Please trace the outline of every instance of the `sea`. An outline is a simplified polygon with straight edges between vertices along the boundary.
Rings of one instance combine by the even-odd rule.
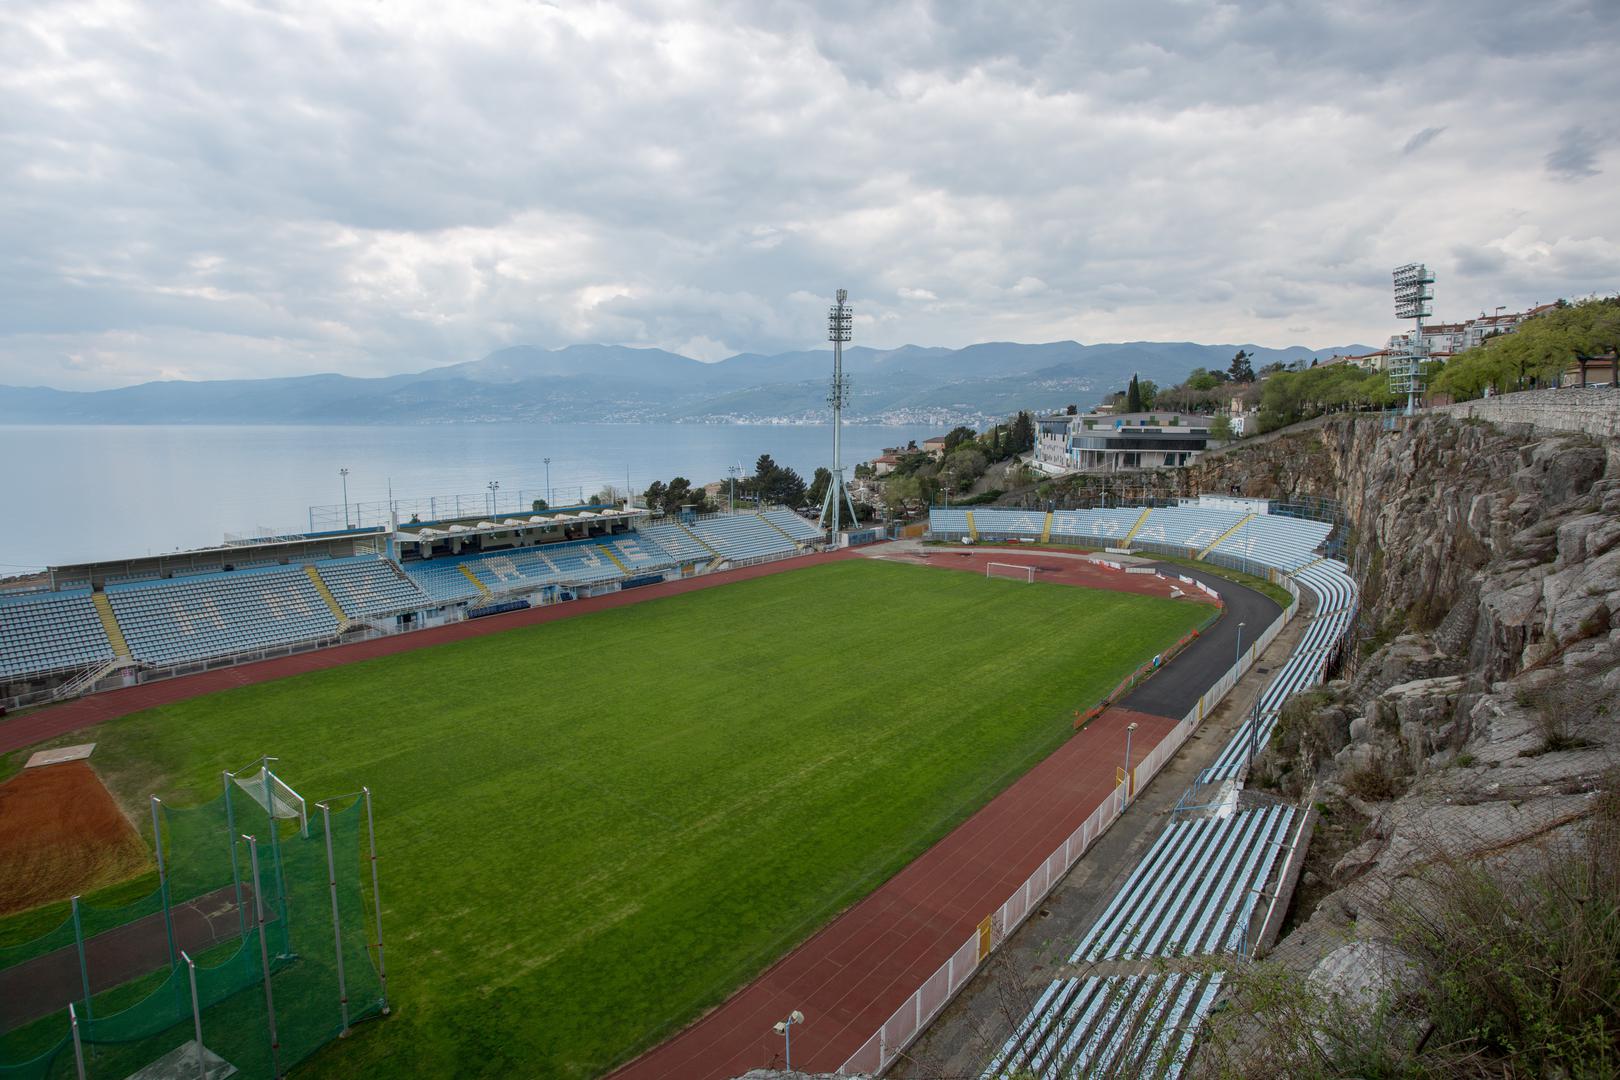
[[[816,467],[831,464],[833,435],[831,426],[750,425],[469,423],[425,426],[0,426],[0,506],[7,523],[0,531],[0,578],[54,565],[132,557],[220,544],[228,536],[283,535],[341,527],[342,523],[385,523],[390,505],[407,519],[525,509],[538,497],[558,506],[580,501],[608,485],[642,492],[652,481],[684,476],[696,484],[728,479],[730,467],[750,476],[761,453],[809,478]],[[846,468],[894,446],[944,433],[929,426],[845,425],[841,438]]]

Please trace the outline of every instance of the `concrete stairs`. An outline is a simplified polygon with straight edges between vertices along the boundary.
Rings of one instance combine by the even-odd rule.
[[[128,644],[105,593],[101,591],[92,592],[91,598],[116,657],[129,660],[131,654]]]

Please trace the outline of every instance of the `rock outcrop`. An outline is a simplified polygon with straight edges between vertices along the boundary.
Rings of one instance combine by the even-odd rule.
[[[1362,610],[1344,668],[1330,684],[1291,704],[1250,782],[1296,795],[1312,790],[1330,827],[1319,832],[1291,925],[1271,959],[1298,972],[1341,978],[1357,957],[1389,946],[1388,912],[1446,902],[1422,885],[1424,868],[1447,859],[1489,865],[1510,876],[1558,844],[1578,843],[1601,791],[1615,786],[1620,710],[1620,447],[1584,436],[1435,416],[1389,432],[1376,420],[1334,419],[1253,448],[1200,461],[1196,482],[1206,491],[1238,486],[1250,496],[1336,498],[1346,510],[1351,567],[1362,587]]]

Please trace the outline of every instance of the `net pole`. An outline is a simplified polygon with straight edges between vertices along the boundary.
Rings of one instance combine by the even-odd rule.
[[[195,963],[183,949],[180,955],[187,965],[194,1024],[195,1039],[197,1050],[198,1080],[207,1080],[208,1072],[202,1030]]]
[[[77,1015],[73,1003],[70,1002],[68,1006],[71,1034],[75,1057],[75,1067],[77,1080],[86,1080],[86,1073],[83,1050]]]
[[[274,793],[271,783],[273,776],[266,765],[261,765],[261,777],[264,787],[265,801],[269,817],[268,827],[271,835],[271,853],[274,864],[276,888],[278,893],[277,902],[282,941],[281,956],[291,954],[286,894],[279,845],[279,821],[276,815]]]
[[[366,810],[371,870],[373,882],[373,898],[377,935],[378,966],[383,1015],[387,1015],[390,1011],[387,999],[385,958],[381,920],[380,891],[378,882],[377,853],[373,811],[371,795],[368,787],[362,787]]]
[[[270,1041],[272,1076],[279,1080],[281,1075],[279,1067],[279,1042],[276,1026],[268,946],[265,931],[265,917],[256,837],[247,834],[244,839],[248,842],[260,946],[264,988],[267,1008],[267,1023]]]
[[[177,966],[175,942],[169,893],[163,849],[160,811],[162,801],[155,795],[150,798],[154,835],[154,845],[160,881],[160,895],[167,938],[169,962],[172,970]]]
[[[71,898],[72,912],[76,948],[81,975],[81,981],[84,997],[86,1018],[93,1019],[93,1013],[90,988],[87,970],[86,953],[83,936],[80,909],[80,897],[76,895]]]
[[[339,1037],[346,1037],[349,1031],[349,1013],[341,935],[341,929],[329,806],[325,803],[318,803],[323,819],[331,901],[337,975],[342,1026]]]
[[[228,770],[222,773],[224,792],[224,801],[227,820],[227,838],[231,854],[231,863],[235,901],[239,919],[239,932],[244,941],[247,933],[246,915],[243,902],[237,846],[235,842],[236,833],[234,821],[234,812],[231,800],[231,790],[233,786],[233,775]]]

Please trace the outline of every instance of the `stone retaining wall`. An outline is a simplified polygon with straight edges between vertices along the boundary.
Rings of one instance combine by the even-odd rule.
[[[1528,391],[1435,407],[1431,411],[1461,418],[1475,418],[1498,423],[1522,423],[1546,430],[1580,432],[1600,438],[1620,438],[1620,390],[1606,386]]]

